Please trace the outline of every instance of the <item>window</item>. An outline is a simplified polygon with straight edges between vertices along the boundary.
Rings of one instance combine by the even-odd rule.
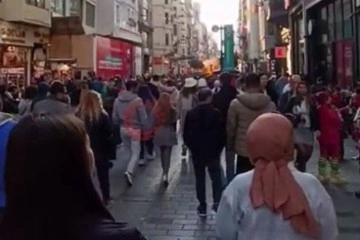
[[[343,9],[344,27],[344,36],[345,38],[349,38],[352,37],[352,18],[350,17],[352,13],[352,1],[350,0],[343,0]]]
[[[77,16],[82,18],[82,1],[80,0],[70,0],[70,14],[68,15],[73,16]]]
[[[95,27],[95,6],[88,2],[86,2],[86,9],[85,7],[86,13],[86,22],[85,22],[87,26],[94,27]]]
[[[117,22],[119,25],[120,21],[120,5],[116,4],[115,17],[116,24]]]
[[[165,4],[167,5],[169,3],[168,0],[165,0]]]
[[[335,29],[334,24],[335,26],[334,19],[335,21],[334,16],[334,6],[332,3],[328,5],[328,30],[329,28],[328,35],[329,41],[333,41],[335,38],[334,39],[335,34],[334,33],[334,27]]]
[[[26,0],[26,2],[27,4],[42,8],[45,8],[45,0]]]
[[[165,15],[165,24],[169,24],[169,13],[166,12]]]
[[[62,15],[65,16],[65,8],[66,10],[65,4],[65,0],[51,0],[51,10],[54,12]]]
[[[341,0],[337,0],[335,3],[335,17],[336,35],[336,40],[339,40],[343,38],[343,16]]]
[[[165,35],[165,45],[168,46],[169,46],[169,35],[167,32]]]
[[[174,24],[173,29],[174,36],[177,36],[177,26],[178,25]]]
[[[148,21],[148,9],[142,9],[142,17],[144,21]]]

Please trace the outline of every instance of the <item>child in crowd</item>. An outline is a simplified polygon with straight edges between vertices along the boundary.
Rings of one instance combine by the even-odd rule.
[[[318,137],[320,148],[320,158],[318,164],[318,175],[319,181],[324,182],[328,182],[327,169],[328,162],[330,162],[330,182],[334,184],[345,184],[345,179],[341,176],[340,171],[339,159],[341,154],[341,137],[342,119],[340,113],[332,106],[331,101],[329,94],[323,92],[318,94],[317,95],[318,109],[318,113],[320,129],[320,136]]]

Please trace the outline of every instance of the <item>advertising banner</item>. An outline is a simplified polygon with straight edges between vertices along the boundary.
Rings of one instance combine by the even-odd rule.
[[[132,73],[133,61],[133,48],[132,44],[116,39],[107,38],[103,37],[96,37],[96,74],[100,77],[102,77],[105,81],[115,76],[125,77],[129,77]]]
[[[222,67],[223,71],[230,71],[234,70],[235,65],[234,62],[234,34],[233,25],[225,25],[224,28],[224,56],[222,64]]]

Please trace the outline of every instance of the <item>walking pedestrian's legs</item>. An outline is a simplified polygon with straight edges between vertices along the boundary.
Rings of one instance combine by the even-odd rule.
[[[197,198],[200,204],[198,208],[198,211],[201,217],[206,215],[206,207],[207,209],[206,202],[206,175],[205,168],[206,168],[205,164],[201,163],[205,160],[203,159],[196,159],[194,156],[193,161],[193,163],[195,176],[196,188],[196,192]]]
[[[208,166],[208,172],[210,176],[211,181],[212,181],[213,201],[213,209],[216,213],[221,197],[223,188],[221,176],[221,171],[220,160],[216,161],[216,162],[209,165]]]
[[[238,155],[237,158],[237,166],[236,173],[239,174],[244,173],[253,169],[254,167],[250,161],[248,157],[246,157]]]
[[[234,177],[235,175],[235,153],[231,151],[226,148],[225,149],[226,170],[226,174],[227,182],[230,183]]]
[[[136,164],[139,160],[141,148],[140,143],[141,142],[137,139],[132,138],[131,141],[131,154],[130,161],[127,168],[127,172],[131,173],[132,175],[134,172],[134,171]],[[136,130],[139,131],[141,130]]]
[[[127,170],[125,173],[126,178],[128,185],[132,185],[133,181],[133,177],[134,171],[136,164],[139,160],[141,148],[140,138],[141,136],[141,131],[138,129],[133,129],[127,128],[127,129],[122,127],[121,130],[121,134],[126,152],[129,152],[130,156],[129,155],[130,160],[128,163]]]
[[[171,159],[172,146],[160,146],[161,156],[161,161],[163,172],[163,179],[165,183],[168,183],[168,175],[170,167]]]
[[[96,158],[95,156],[95,162],[97,173],[98,178],[101,192],[102,192],[103,200],[106,204],[110,199],[110,191],[109,172],[108,161],[105,160],[107,159],[100,158]]]

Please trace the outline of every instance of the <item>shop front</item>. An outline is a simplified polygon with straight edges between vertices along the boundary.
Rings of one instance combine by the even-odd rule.
[[[130,76],[134,75],[133,67],[134,65],[134,47],[131,43],[117,39],[95,36],[96,52],[96,56],[95,69],[97,76],[105,80],[111,79],[116,76],[126,78]]]
[[[45,71],[47,56],[47,50],[49,42],[49,35],[50,37],[49,29],[45,28],[6,22],[4,21],[0,21],[0,84],[13,84],[20,87],[28,85],[35,79],[41,76]]]
[[[308,75],[313,81],[319,78],[324,79],[325,83],[329,85],[336,85],[345,88],[353,86],[356,80],[359,76],[359,71],[356,67],[360,57],[354,54],[355,50],[359,48],[359,44],[355,44],[357,39],[356,28],[356,21],[354,15],[356,0],[340,0],[312,1],[306,0],[304,6],[305,12],[305,22],[306,36],[305,34],[307,63],[306,66]]]

